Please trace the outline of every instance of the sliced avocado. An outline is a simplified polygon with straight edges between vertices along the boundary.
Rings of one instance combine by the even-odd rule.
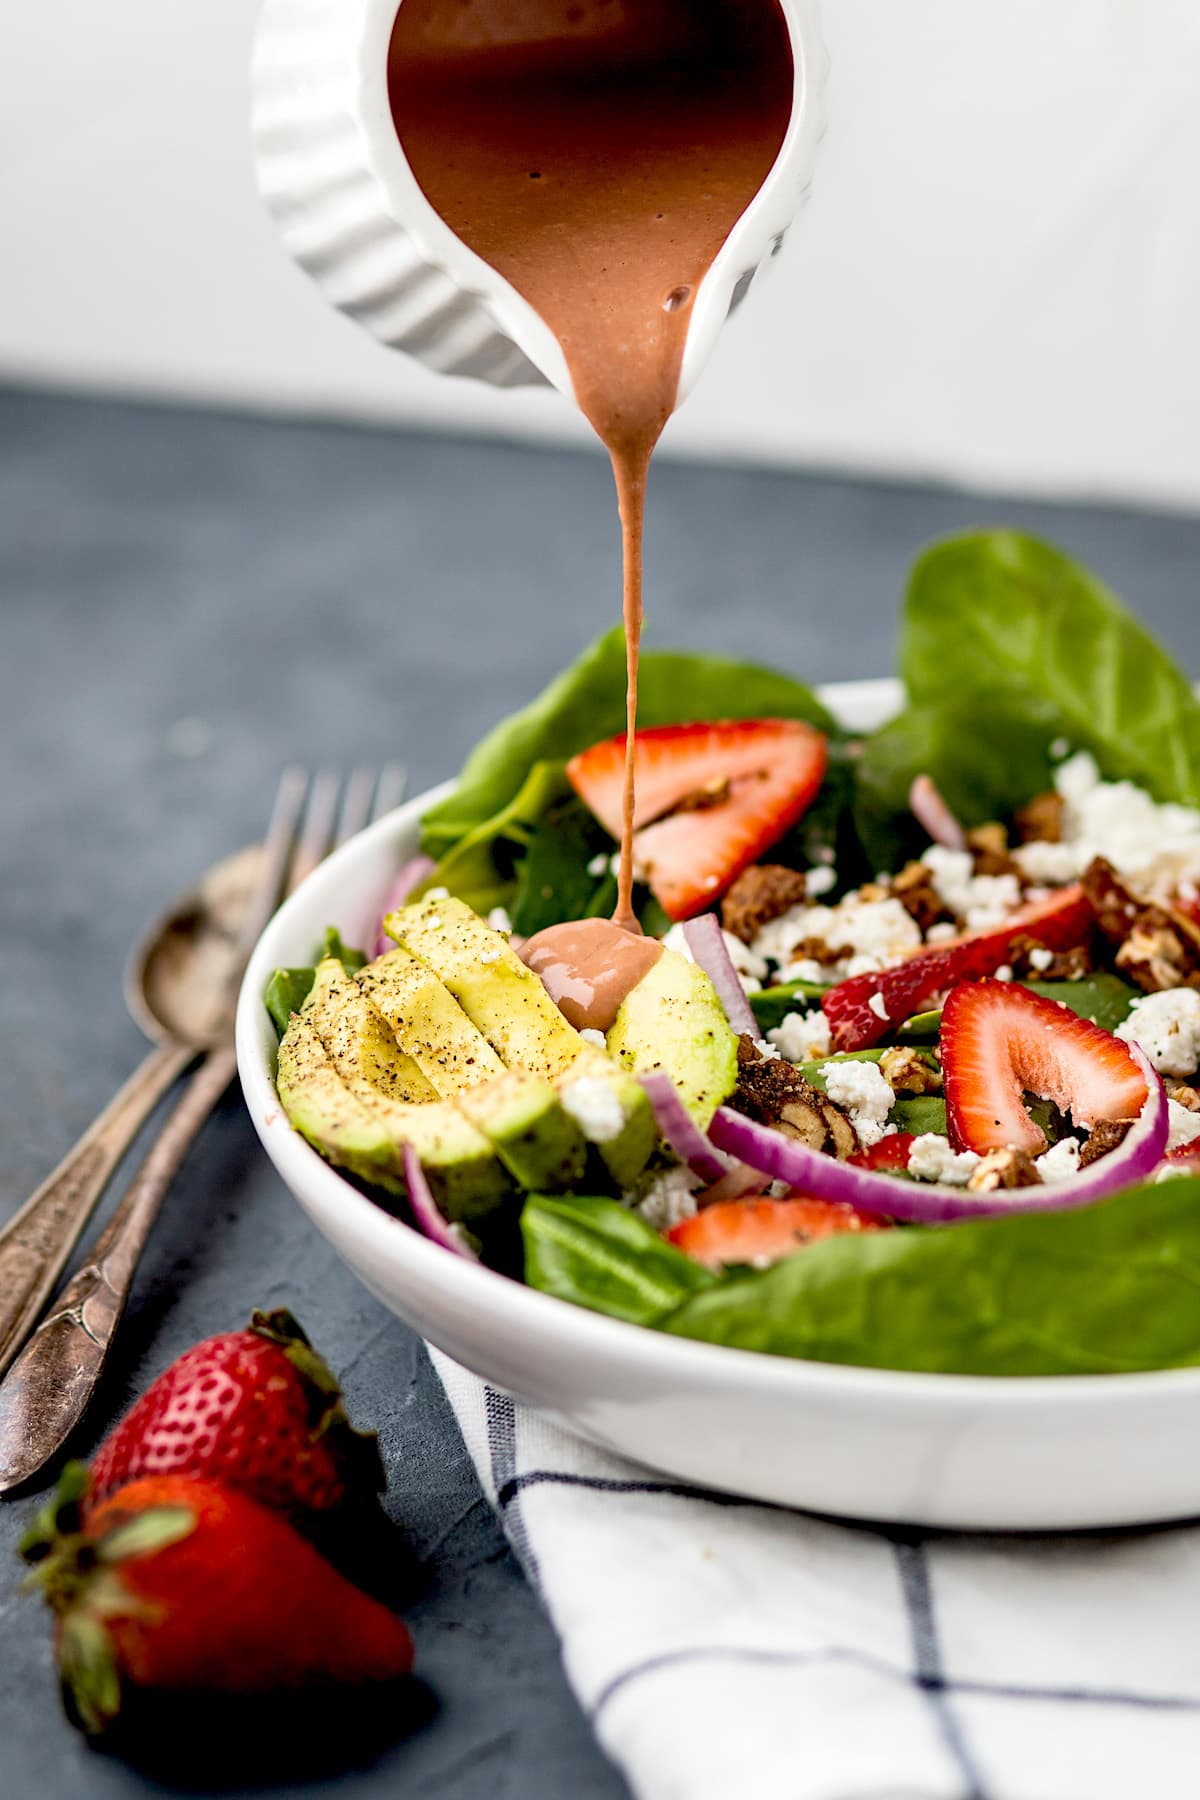
[[[354,979],[330,958],[319,965],[314,986],[301,1014],[291,1022],[284,1044],[291,1042],[295,1028],[305,1056],[304,1069],[296,1070],[293,1046],[286,1076],[283,1044],[280,1049],[278,1088],[289,1118],[318,1150],[367,1179],[402,1188],[402,1150],[409,1143],[417,1153],[436,1198],[450,1220],[469,1220],[487,1214],[512,1188],[490,1140],[450,1101],[441,1101],[401,1049]],[[339,1121],[349,1118],[354,1131],[348,1143]]]
[[[552,1001],[540,979],[520,960],[504,935],[491,928],[465,903],[451,897],[415,903],[385,919],[385,930],[438,976],[505,1064],[553,1079],[573,1063],[581,1046],[579,1036]]]
[[[608,1053],[637,1075],[661,1070],[671,1074],[687,1108],[701,1128],[706,1128],[717,1106],[734,1090],[737,1078],[737,1037],[730,1027],[711,981],[698,966],[676,952],[666,950],[626,997],[606,1038]]]
[[[657,1139],[651,1107],[641,1087],[597,1045],[588,1044],[561,1014],[537,976],[519,959],[504,935],[492,929],[464,903],[452,897],[421,901],[386,918],[386,930],[431,967],[452,991],[469,1017],[509,1066],[547,1077],[562,1094],[576,1080],[602,1081],[609,1085],[623,1123],[615,1136],[592,1139],[612,1177],[623,1189],[632,1185],[653,1152]],[[589,1109],[585,1103],[580,1109],[583,1132],[591,1138],[587,1122]]]
[[[464,1126],[480,1133],[521,1186],[552,1191],[566,1187],[582,1176],[586,1158],[584,1134],[560,1102],[551,1084],[537,1075],[505,1070],[471,1086],[458,1086],[442,1103],[438,1092],[395,1036],[369,996],[371,984],[349,976],[338,962],[321,963],[304,1013],[329,1049],[336,1068],[356,1098],[385,1105],[400,1141],[411,1138],[415,1126],[410,1116],[412,1104],[454,1104],[463,1115]],[[462,1028],[473,1029],[461,1018],[458,1046],[466,1051]],[[470,1146],[478,1158],[482,1143]],[[479,1044],[469,1045],[479,1055]]]
[[[583,1131],[563,1105],[553,1086],[542,1077],[519,1070],[510,1070],[486,1083],[460,1091],[454,1103],[488,1137],[502,1160],[522,1187],[535,1191],[570,1189],[582,1179],[586,1162],[586,1141]]]
[[[586,1088],[576,1099],[585,1102],[579,1109],[585,1132],[595,1144],[601,1158],[613,1179],[622,1190],[630,1189],[644,1170],[658,1143],[658,1131],[648,1098],[636,1078],[621,1068],[599,1046],[584,1042],[573,1065],[555,1084],[569,1109],[573,1103],[572,1088],[578,1082],[602,1082],[614,1098],[622,1120],[621,1128],[612,1136],[605,1130],[595,1137],[590,1131]]]
[[[402,1048],[395,1035],[352,974],[337,960],[325,957],[317,967],[314,983],[303,1005],[303,1015],[324,1042],[340,1076],[360,1099],[376,1099],[388,1104],[412,1105],[433,1102],[441,1098],[415,1061]]]
[[[404,1191],[396,1145],[379,1119],[349,1092],[315,1030],[299,1015],[293,1015],[279,1047],[276,1080],[278,1094],[292,1126],[328,1160],[394,1191]]]
[[[504,1063],[436,974],[406,948],[399,947],[364,967],[354,979],[395,1035],[397,1042],[442,1099],[504,1073]]]

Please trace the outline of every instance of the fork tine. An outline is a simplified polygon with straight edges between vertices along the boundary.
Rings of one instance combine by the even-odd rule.
[[[285,769],[278,788],[263,846],[263,859],[255,895],[246,912],[238,937],[239,959],[246,960],[261,933],[277,908],[286,890],[285,878],[304,807],[308,778],[304,770],[293,766]]]
[[[287,881],[287,892],[291,894],[324,859],[333,841],[339,794],[339,780],[333,772],[327,769],[318,772],[312,781],[300,836],[293,854]]]
[[[388,763],[381,771],[371,816],[373,821],[381,818],[401,804],[407,791],[408,779],[406,768],[398,763]]]
[[[335,835],[335,844],[339,846],[362,830],[370,819],[372,810],[372,796],[375,790],[376,780],[374,771],[370,768],[360,767],[353,771],[345,787]]]

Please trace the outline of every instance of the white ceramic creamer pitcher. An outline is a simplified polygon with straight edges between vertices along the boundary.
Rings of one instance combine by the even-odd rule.
[[[293,258],[317,281],[329,300],[382,341],[438,371],[510,386],[548,381],[573,400],[572,385],[560,346],[546,323],[509,283],[459,239],[426,199],[408,163],[393,120],[388,91],[388,56],[399,0],[264,0],[253,58],[253,133],[259,186]],[[707,271],[693,303],[679,389],[681,401],[693,386],[727,315],[744,297],[757,272],[777,251],[806,194],[824,121],[823,92],[827,60],[820,32],[818,0],[780,0],[793,51],[795,93],[790,125],[774,166]]]

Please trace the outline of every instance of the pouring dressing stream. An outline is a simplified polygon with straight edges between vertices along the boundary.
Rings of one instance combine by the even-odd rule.
[[[641,930],[633,908],[637,683],[642,617],[642,551],[647,479],[652,453],[676,404],[694,297],[735,224],[765,182],[787,135],[794,97],[794,69],[787,27],[778,0],[711,0],[701,9],[685,0],[404,0],[395,22],[389,54],[389,102],[404,155],[427,200],[458,238],[507,280],[549,326],[561,347],[577,402],[611,456],[622,525],[624,622],[627,657],[627,740],[618,897],[613,919],[552,926],[526,946],[527,960],[566,998],[576,1022],[599,1024],[648,965],[629,942]]]

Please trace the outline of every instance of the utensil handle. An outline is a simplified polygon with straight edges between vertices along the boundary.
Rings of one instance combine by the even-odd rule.
[[[11,1364],[31,1332],[115,1169],[155,1106],[197,1055],[196,1049],[172,1042],[153,1049],[46,1180],[0,1232],[0,1375]]]
[[[97,1244],[91,1260],[71,1278],[50,1315],[40,1325],[0,1386],[0,1494],[29,1480],[58,1451],[85,1412],[96,1387],[142,1251],[173,1178],[199,1130],[236,1073],[236,1058],[232,1045],[210,1051],[187,1086]]]

